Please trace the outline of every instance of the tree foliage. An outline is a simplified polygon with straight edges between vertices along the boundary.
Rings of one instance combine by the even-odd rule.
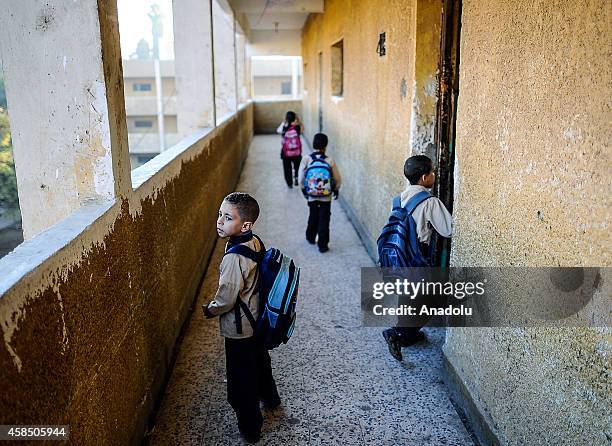
[[[12,145],[9,121],[5,110],[0,106],[0,208],[16,208],[19,206],[14,161],[12,151]]]

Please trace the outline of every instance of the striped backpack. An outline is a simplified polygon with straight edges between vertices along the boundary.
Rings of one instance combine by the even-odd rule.
[[[244,245],[237,245],[230,248],[225,254],[234,253],[245,256],[256,262],[259,269],[258,288],[259,294],[258,317],[256,321],[247,305],[239,297],[234,308],[238,332],[242,333],[240,311],[243,311],[254,331],[254,335],[270,350],[288,341],[294,330],[296,319],[296,308],[298,292],[300,271],[292,259],[286,256],[275,248],[271,248],[266,251],[264,244],[258,236],[254,235],[261,245],[261,249],[258,253]]]

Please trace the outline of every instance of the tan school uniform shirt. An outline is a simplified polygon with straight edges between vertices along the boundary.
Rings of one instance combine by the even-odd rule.
[[[412,214],[416,224],[417,234],[420,242],[429,244],[433,227],[442,237],[452,237],[454,226],[453,218],[444,205],[437,197],[433,197],[426,200],[417,206]],[[401,194],[401,206],[404,207],[411,198],[420,192],[430,190],[423,186],[417,185],[409,185]]]
[[[231,253],[224,256],[221,262],[219,284],[215,297],[205,308],[205,313],[207,317],[219,316],[220,335],[226,337],[236,339],[247,338],[253,336],[253,330],[247,318],[242,310],[240,311],[242,327],[242,334],[238,333],[235,321],[234,307],[239,297],[249,308],[254,318],[258,318],[258,291],[256,290],[258,275],[257,263],[242,255]],[[242,244],[258,252],[261,248],[258,240],[254,237]],[[226,243],[226,252],[229,247]]]

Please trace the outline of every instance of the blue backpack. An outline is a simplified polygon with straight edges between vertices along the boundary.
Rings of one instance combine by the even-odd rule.
[[[254,235],[261,245],[261,249],[258,253],[244,245],[237,245],[232,247],[224,254],[235,253],[249,258],[258,263],[259,273],[257,288],[259,292],[258,319],[254,318],[248,306],[239,297],[234,308],[237,332],[242,333],[240,311],[243,311],[253,329],[255,336],[270,350],[288,341],[294,330],[296,318],[296,308],[298,292],[300,271],[292,259],[284,255],[277,248],[271,248],[266,251],[264,244],[258,236]]]
[[[425,254],[421,247],[416,229],[416,224],[412,214],[415,208],[426,200],[432,197],[427,191],[422,191],[410,198],[405,207],[401,206],[400,196],[393,198],[393,208],[387,224],[383,228],[377,242],[379,261],[380,266],[387,268],[424,267],[432,266],[432,253]]]
[[[331,167],[325,160],[326,156],[323,154],[318,156],[314,153],[310,153],[311,160],[304,174],[303,187],[306,195],[313,197],[323,197],[330,196],[335,189],[333,176]]]

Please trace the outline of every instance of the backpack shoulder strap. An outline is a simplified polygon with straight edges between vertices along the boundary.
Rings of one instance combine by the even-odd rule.
[[[260,251],[256,254],[261,255],[262,258],[264,254],[265,256],[266,249],[264,244],[260,237],[255,234],[252,235],[258,240],[258,241],[260,245]]]
[[[237,305],[236,308],[240,308],[244,313],[253,329],[254,331],[256,327],[256,322],[248,306],[238,297],[237,301]],[[239,310],[238,312],[238,318],[239,316]]]
[[[224,256],[231,253],[241,255],[250,259],[258,263],[260,255],[252,249],[244,245],[240,244],[232,247],[224,253]]]
[[[392,209],[395,210],[401,208],[401,196],[397,195],[399,196],[394,197],[392,201]]]
[[[406,204],[405,209],[410,216],[417,206],[426,200],[433,197],[430,193],[426,191],[422,191],[410,198]]]

